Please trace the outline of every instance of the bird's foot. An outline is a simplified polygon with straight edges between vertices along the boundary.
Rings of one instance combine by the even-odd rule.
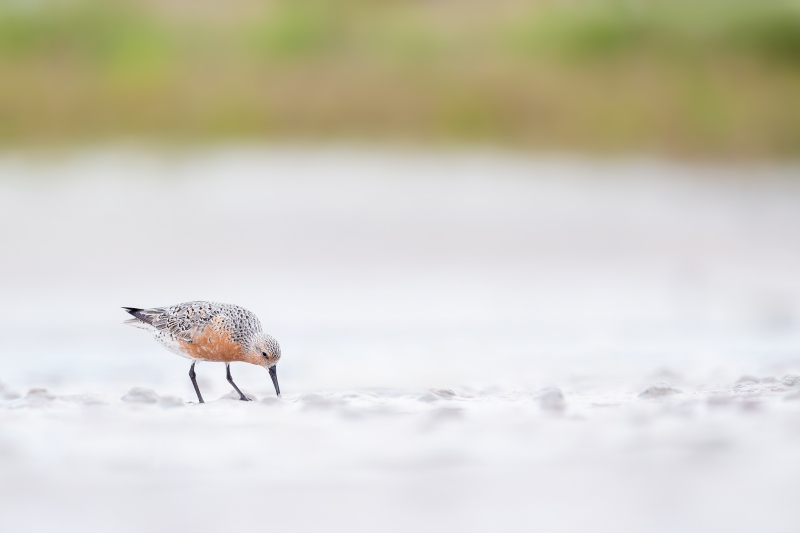
[[[240,401],[252,401],[251,399],[246,397],[247,396],[242,395],[240,398]]]

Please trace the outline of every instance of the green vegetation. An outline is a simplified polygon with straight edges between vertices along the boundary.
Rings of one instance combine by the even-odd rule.
[[[166,1],[52,0],[3,4],[0,8],[0,143],[77,142],[111,138],[239,139],[396,139],[423,142],[489,142],[522,148],[603,151],[648,151],[696,155],[797,156],[800,152],[800,1],[671,0],[540,2],[501,0],[492,4],[451,0],[432,2],[400,0],[234,0],[195,4]]]
[[[519,48],[531,54],[554,53],[563,58],[590,60],[602,57],[647,53],[656,58],[684,58],[691,56],[711,60],[716,58],[746,55],[750,58],[768,62],[782,62],[800,69],[800,5],[787,2],[743,2],[701,1],[693,3],[647,0],[639,2],[584,2],[567,9],[545,9],[521,23],[511,34]]]

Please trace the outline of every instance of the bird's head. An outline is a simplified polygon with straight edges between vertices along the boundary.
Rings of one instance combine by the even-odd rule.
[[[271,336],[264,333],[259,333],[254,340],[253,347],[253,351],[256,352],[256,359],[259,365],[268,369],[277,394],[280,398],[281,395],[277,377],[276,366],[281,357],[281,352],[280,347],[276,339]]]

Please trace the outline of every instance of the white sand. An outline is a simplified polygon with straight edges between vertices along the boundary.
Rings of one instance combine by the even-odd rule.
[[[651,162],[531,161],[499,156],[371,154],[354,151],[229,150],[166,156],[110,151],[35,161],[7,156],[0,160],[0,362],[0,532],[81,531],[555,531],[560,532],[797,531],[800,465],[800,320],[800,185],[797,168],[696,168]],[[208,404],[195,405],[186,362],[162,349],[141,331],[121,326],[123,305],[157,305],[202,298],[239,303],[255,311],[284,347],[279,372],[284,398],[277,401],[264,369],[234,364],[233,378],[260,401],[231,400],[222,365],[202,364],[196,371]]]
[[[0,467],[0,520],[4,531],[204,531],[273,529],[287,531],[528,530],[573,531],[795,531],[800,433],[800,388],[748,383],[734,388],[686,392],[659,399],[636,398],[629,394],[565,392],[563,407],[537,397],[535,392],[456,390],[455,394],[407,389],[304,394],[247,403],[225,398],[202,405],[184,404],[162,396],[153,403],[124,402],[105,396],[58,396],[36,391],[0,407]]]

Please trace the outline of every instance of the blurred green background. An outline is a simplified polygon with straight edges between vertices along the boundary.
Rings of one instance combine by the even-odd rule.
[[[16,1],[0,3],[0,143],[7,146],[137,139],[180,141],[234,140],[316,141],[320,140],[395,141],[425,144],[480,143],[521,149],[616,153],[649,153],[709,157],[792,157],[800,154],[800,1],[645,0],[495,1],[459,0],[226,0],[106,0]]]

